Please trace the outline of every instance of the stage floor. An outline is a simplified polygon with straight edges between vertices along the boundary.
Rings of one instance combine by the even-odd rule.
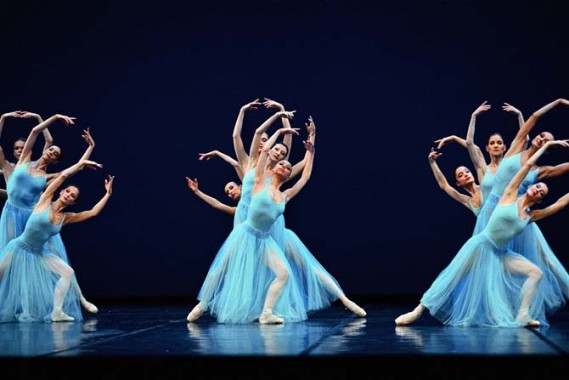
[[[212,378],[229,373],[232,378],[257,378],[314,377],[320,375],[336,378],[352,377],[353,372],[365,366],[368,370],[356,377],[363,378],[400,378],[404,375],[419,378],[431,377],[472,378],[516,375],[529,378],[536,376],[560,377],[569,367],[569,310],[565,307],[550,318],[550,326],[535,329],[521,328],[466,328],[444,327],[427,314],[411,326],[397,327],[393,321],[398,315],[413,308],[413,303],[359,302],[369,314],[364,318],[357,318],[338,303],[327,309],[311,314],[307,321],[280,325],[227,325],[218,323],[207,314],[192,324],[185,319],[193,304],[118,302],[98,303],[99,314],[84,314],[85,321],[72,323],[0,323],[0,363],[4,376],[7,372],[22,377],[53,374],[55,378],[80,376],[89,374],[115,378],[131,375],[148,378]]]

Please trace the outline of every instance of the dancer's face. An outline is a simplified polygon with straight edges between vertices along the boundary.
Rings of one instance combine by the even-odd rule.
[[[280,176],[285,179],[287,179],[291,176],[292,167],[289,161],[285,160],[282,160],[278,162],[272,172]]]
[[[284,159],[284,158],[288,152],[288,150],[286,146],[282,144],[276,143],[271,149],[269,153],[269,159],[272,161],[277,162]]]
[[[49,163],[57,162],[58,161],[61,154],[61,150],[58,146],[54,145],[53,145],[43,151],[43,155],[46,161]]]
[[[269,137],[267,133],[263,133],[261,139],[259,146],[259,152],[261,151],[264,145],[269,138]]]
[[[13,154],[17,161],[20,157],[22,153],[25,142],[20,140],[19,140],[15,142],[13,148]]]
[[[464,166],[459,166],[455,171],[455,177],[457,186],[463,186],[467,184],[472,183],[474,182],[474,178],[471,172],[468,168]]]
[[[549,132],[542,132],[536,136],[532,141],[532,145],[538,148],[542,147],[546,142],[554,140],[554,136]]]
[[[61,190],[60,194],[60,198],[59,198],[62,203],[66,205],[70,205],[75,203],[79,195],[79,189],[75,186],[69,186]]]
[[[506,150],[506,147],[503,140],[501,136],[497,134],[493,134],[495,135],[490,136],[486,149],[489,154],[493,156],[498,156],[503,155]]]
[[[235,201],[239,200],[241,196],[241,186],[238,185],[234,182],[230,182],[225,185],[225,192],[229,198]]]
[[[531,200],[535,202],[539,202],[545,198],[549,192],[549,190],[546,184],[542,182],[540,182],[530,186],[526,192],[527,197]]]

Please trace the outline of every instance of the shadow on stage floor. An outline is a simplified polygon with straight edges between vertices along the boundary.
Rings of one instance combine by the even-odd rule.
[[[269,326],[254,323],[246,325],[224,325],[205,315],[195,323],[187,323],[185,318],[193,303],[174,300],[98,300],[99,314],[86,314],[83,322],[46,324],[40,323],[0,323],[0,364],[3,376],[14,375],[20,378],[47,376],[60,379],[81,376],[100,376],[104,378],[155,378],[176,379],[229,377],[247,379],[314,378],[438,378],[485,379],[515,376],[519,378],[565,378],[569,367],[569,310],[563,308],[550,318],[550,326],[535,329],[521,328],[467,328],[445,327],[426,314],[412,326],[396,327],[393,321],[398,315],[413,308],[415,302],[390,299],[356,299],[369,313],[365,318],[358,318],[338,304],[310,315],[308,321]]]

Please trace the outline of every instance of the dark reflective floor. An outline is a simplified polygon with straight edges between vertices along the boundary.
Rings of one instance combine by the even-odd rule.
[[[516,374],[516,378],[569,376],[569,310],[563,309],[550,318],[550,326],[536,329],[478,328],[443,327],[427,314],[410,327],[396,327],[393,321],[398,315],[413,308],[413,304],[374,301],[360,303],[368,312],[367,318],[357,318],[340,305],[312,314],[306,322],[278,325],[223,325],[206,315],[196,322],[188,324],[185,319],[191,305],[176,303],[126,302],[122,303],[98,303],[100,311],[97,315],[87,315],[82,323],[25,324],[13,323],[0,324],[0,373],[16,375],[21,378],[39,375],[60,378],[93,375],[114,378],[134,375],[138,378],[213,378],[230,373],[231,378],[254,378],[317,377],[350,378],[359,370],[358,378],[482,378],[501,377]]]

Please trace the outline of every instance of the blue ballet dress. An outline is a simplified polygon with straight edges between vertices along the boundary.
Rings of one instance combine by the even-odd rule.
[[[497,205],[487,225],[482,232],[472,236],[461,248],[448,266],[440,273],[431,286],[423,295],[421,302],[433,316],[446,325],[459,326],[518,327],[525,324],[516,319],[522,296],[522,286],[527,277],[510,273],[506,268],[506,260],[514,258],[528,262],[526,258],[508,248],[510,240],[528,225],[529,216],[522,220],[518,213],[518,202],[506,205]],[[542,289],[537,289],[529,306],[529,315],[542,323],[546,323]]]
[[[50,316],[53,310],[54,292],[59,276],[49,269],[62,261],[57,255],[47,252],[44,247],[46,241],[60,231],[63,221],[56,225],[52,224],[49,218],[50,207],[36,214],[31,214],[21,235],[11,240],[0,252],[0,322],[51,322]],[[81,308],[75,287],[71,285],[63,304],[63,311],[78,321],[82,320]]]
[[[569,297],[569,274],[563,265],[555,255],[537,224],[532,222],[518,234],[514,236],[509,244],[509,248],[525,257],[540,268],[543,273],[539,286],[543,294],[547,314],[551,314],[565,305],[566,301]],[[493,187],[488,199],[484,204],[478,216],[474,233],[480,232],[488,222],[489,217],[510,181],[521,168],[521,152],[512,156],[503,159],[496,173]],[[539,169],[534,169],[525,177],[518,193],[519,196],[523,195],[532,184],[536,183]],[[541,324],[547,324],[543,320]]]
[[[290,264],[294,280],[298,283],[302,293],[306,310],[312,312],[328,307],[339,298],[338,294],[345,294],[338,282],[320,263],[301,240],[296,233],[286,227],[284,215],[280,214],[270,229],[270,234],[284,252]],[[235,213],[234,226],[246,220],[248,212],[254,180],[255,169],[253,167],[244,176],[242,182],[242,194]],[[267,184],[271,179],[267,178]]]
[[[261,315],[268,289],[275,277],[271,269],[277,266],[284,267],[289,274],[289,278],[273,308],[274,315],[284,318],[285,322],[298,322],[308,318],[302,295],[296,281],[291,275],[292,270],[281,248],[270,234],[270,229],[274,222],[285,210],[285,201],[276,204],[269,194],[267,185],[259,193],[252,195],[246,220],[234,227],[215,257],[198,295],[198,299],[220,323],[231,323],[238,324],[256,322]]]
[[[9,241],[20,235],[23,231],[27,221],[32,212],[35,205],[39,199],[40,194],[45,190],[46,184],[46,175],[36,176],[30,174],[29,165],[33,162],[28,162],[14,168],[12,173],[7,182],[7,199],[4,205],[0,219],[0,249],[6,246]],[[50,238],[46,243],[46,250],[61,257],[67,263],[69,263],[67,253],[59,232]]]

